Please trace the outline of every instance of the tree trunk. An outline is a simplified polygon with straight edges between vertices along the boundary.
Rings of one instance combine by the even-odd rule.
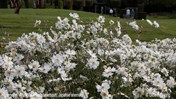
[[[21,4],[20,0],[14,0],[15,5],[14,3],[15,7],[15,14],[19,14],[21,6]]]
[[[73,1],[74,0],[66,0],[67,5],[67,9],[72,9]]]
[[[20,0],[10,0],[10,2],[11,8],[15,8],[15,14],[19,14],[21,6],[21,4]]]
[[[15,4],[14,0],[10,0],[10,8],[15,8],[16,5]]]
[[[38,8],[43,8],[44,6],[44,2],[45,4],[44,0],[35,0],[35,7]]]
[[[28,0],[24,0],[25,6],[27,8],[29,8],[29,1]]]
[[[0,0],[0,8],[7,8],[8,7],[7,4],[7,0]]]

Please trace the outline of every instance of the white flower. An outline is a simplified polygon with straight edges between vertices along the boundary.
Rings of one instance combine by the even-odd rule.
[[[169,73],[167,69],[165,68],[164,68],[160,71],[166,76],[168,76],[168,72]]]
[[[63,24],[68,24],[69,20],[68,18],[64,18],[63,20]]]
[[[82,89],[79,95],[81,97],[84,99],[87,99],[89,94],[87,91],[88,90],[83,89],[83,91]]]
[[[44,66],[39,68],[40,71],[44,73],[48,73],[52,68],[52,63],[44,63]]]
[[[30,99],[42,99],[42,95],[37,93],[38,92],[33,92],[33,90],[30,94]]]
[[[103,16],[99,16],[98,18],[98,22],[103,23],[105,22],[105,17]]]
[[[117,23],[118,28],[121,30],[121,25],[119,20]]]
[[[56,54],[55,56],[54,54],[52,58],[51,58],[54,65],[55,66],[62,66],[60,65],[64,62],[64,58],[62,54]]]
[[[151,88],[147,88],[147,90],[146,90],[148,95],[152,97],[153,97],[157,96],[159,92],[158,92],[156,88],[155,88],[149,87]]]
[[[20,66],[19,65],[15,66],[15,67],[14,71],[15,70],[14,74],[17,78],[18,77],[22,78],[23,74],[24,76],[26,72],[24,66],[22,65]]]
[[[78,20],[79,19],[79,15],[76,13],[71,13],[69,14],[70,16],[71,17]]]
[[[97,83],[96,87],[98,92],[107,92],[110,87],[109,83],[105,82],[103,82],[102,85],[98,85]]]
[[[99,48],[98,49],[98,54],[101,56],[105,54],[104,50]]]
[[[117,71],[117,73],[123,76],[126,76],[127,78],[128,75],[127,71],[128,69],[124,67],[119,67]]]
[[[70,61],[66,61],[64,62],[65,66],[65,68],[68,72],[69,71],[75,68],[77,64],[75,63],[71,63]]]
[[[143,63],[139,63],[138,66],[138,71],[142,73],[144,73],[146,70],[146,68],[144,64]]]
[[[79,77],[84,81],[88,81],[89,80],[86,76],[80,75]]]
[[[137,25],[136,21],[132,21],[134,22],[130,22],[129,25],[133,27],[132,28],[136,29],[134,30],[139,30],[139,26]]]
[[[115,29],[117,33],[118,38],[122,33],[120,28],[115,28]]]
[[[167,79],[167,86],[171,88],[175,88],[174,87],[176,84],[176,83],[173,77],[170,76],[168,81]]]
[[[164,86],[165,88],[165,84],[162,78],[160,77],[158,77],[154,79],[153,84],[153,85],[158,87],[162,89]]]
[[[149,76],[145,75],[139,75],[142,76],[145,81],[150,82],[151,80],[151,78]]]
[[[145,20],[152,26],[153,24],[149,19]]]
[[[108,31],[105,27],[103,30],[104,35],[105,34],[108,35]]]
[[[17,55],[13,58],[14,62],[17,62],[15,63],[20,64],[21,61],[24,57],[24,55],[20,54],[15,54]]]
[[[4,63],[2,56],[0,56],[0,65],[1,67]]]
[[[59,74],[60,74],[63,81],[68,81],[73,79],[71,77],[69,78],[66,72],[60,68],[57,69],[57,70]]]
[[[60,21],[61,21],[61,17],[59,16],[56,18]]]
[[[160,27],[159,24],[159,22],[158,24],[155,20],[153,23],[155,27],[155,28],[159,28]]]
[[[139,87],[137,88],[136,89],[132,91],[133,96],[134,94],[134,99],[136,99],[140,97],[144,94],[144,89]]]
[[[114,23],[113,19],[112,21],[111,19],[109,22],[110,25],[113,25]]]
[[[92,57],[88,60],[87,65],[87,67],[88,65],[90,69],[95,69],[99,66],[99,62],[96,57]]]
[[[131,45],[132,43],[132,41],[130,37],[126,34],[122,36],[122,40],[126,42],[126,43]]]
[[[40,65],[38,61],[34,61],[34,60],[27,66],[35,72],[39,69]]]
[[[113,66],[113,68],[109,67],[105,69],[102,75],[105,77],[108,77],[113,75],[113,72],[116,72],[116,70]]]
[[[0,91],[0,99],[9,99],[10,98],[9,95],[8,91],[4,88],[1,88]]]
[[[12,59],[12,58],[5,55],[3,58],[4,62],[4,64],[5,66],[12,67],[13,64]]]
[[[41,45],[46,42],[46,40],[44,36],[40,34],[36,34],[36,38],[38,43]]]
[[[65,53],[69,55],[76,55],[76,51],[68,49]]]
[[[36,20],[35,25],[34,23],[34,27],[36,27],[40,25],[41,24],[41,20]]]
[[[10,79],[13,80],[14,76],[15,78],[14,71],[14,70],[10,68],[8,68],[5,72],[5,76]]]
[[[110,95],[108,91],[103,91],[100,93],[102,97],[102,99],[112,99],[112,95]]]
[[[140,42],[137,38],[136,43],[140,45],[142,44],[141,41]]]

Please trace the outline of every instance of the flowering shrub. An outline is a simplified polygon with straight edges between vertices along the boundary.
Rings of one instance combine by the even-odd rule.
[[[120,22],[109,21],[109,27],[105,27],[105,19],[102,15],[98,17],[97,21],[84,25],[81,22],[78,14],[73,13],[69,15],[73,18],[72,19],[57,17],[58,21],[50,28],[50,32],[45,32],[41,34],[33,32],[29,33],[28,35],[24,34],[20,37],[15,42],[11,42],[6,46],[7,52],[0,56],[0,64],[1,72],[0,78],[2,79],[0,83],[0,97],[9,98],[14,97],[18,98],[25,97],[37,98],[41,99],[43,94],[51,94],[72,93],[79,94],[83,99],[92,98],[96,99],[101,98],[105,99],[120,98],[147,98],[156,97],[164,99],[165,98],[173,98],[176,92],[175,90],[176,66],[176,39],[154,40],[150,42],[140,42],[138,39],[134,45],[130,37],[126,34],[122,35]],[[139,29],[135,22],[129,24],[135,29]],[[37,20],[36,27],[41,24],[41,20]]]

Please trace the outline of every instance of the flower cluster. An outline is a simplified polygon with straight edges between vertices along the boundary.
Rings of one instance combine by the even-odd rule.
[[[101,98],[105,99],[120,98],[139,98],[143,97],[150,98],[173,98],[175,94],[176,82],[175,83],[176,75],[176,38],[160,40],[157,39],[150,42],[142,42],[136,39],[135,45],[127,34],[123,34],[121,30],[124,28],[121,26],[120,21],[116,22],[110,19],[109,27],[105,27],[105,17],[101,16],[98,17],[97,21],[86,24],[81,24],[79,15],[75,13],[70,13],[71,19],[65,18],[57,17],[57,22],[50,29],[50,30],[43,33],[32,32],[28,34],[24,34],[15,41],[9,43],[6,47],[7,52],[1,55],[0,56],[0,78],[2,79],[0,83],[0,98],[9,98],[16,97],[14,98],[30,97],[32,98],[37,97],[41,99],[43,94],[77,93],[84,99],[92,98],[96,99]],[[129,24],[138,31],[139,27],[135,21]],[[39,25],[41,22],[37,22]]]

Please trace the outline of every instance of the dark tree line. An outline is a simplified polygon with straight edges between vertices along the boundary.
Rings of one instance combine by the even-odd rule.
[[[107,3],[110,6],[118,8],[122,8],[121,9],[126,7],[127,6],[132,6],[138,3],[143,2],[145,3],[145,11],[150,13],[151,12],[171,12],[176,11],[176,0],[91,0],[94,1]],[[83,1],[79,0],[19,0],[19,1],[23,2],[21,3],[23,7],[27,8],[31,7],[38,8],[48,7],[45,5],[54,6],[56,8],[73,8],[69,6],[68,7],[68,3],[73,2],[69,5],[73,4],[74,7],[74,2],[75,2],[79,1],[79,2],[81,1],[82,2],[87,0],[81,0]],[[10,0],[0,0],[0,8],[8,8],[9,3],[10,5]],[[62,6],[63,7],[58,7],[58,6]]]
[[[176,10],[176,0],[145,0],[145,11],[149,13],[152,12],[175,12]]]

